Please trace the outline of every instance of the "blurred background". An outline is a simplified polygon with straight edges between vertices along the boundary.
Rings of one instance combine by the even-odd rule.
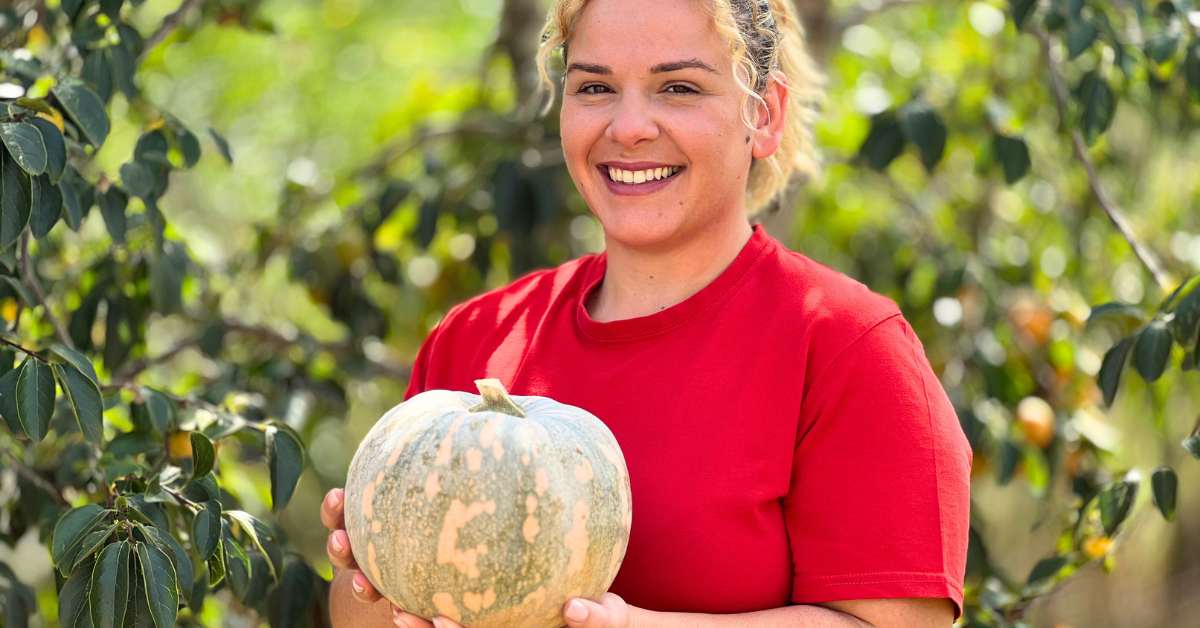
[[[1194,430],[1200,410],[1195,354],[1180,342],[1161,377],[1116,370],[1120,387],[1109,407],[1097,379],[1109,348],[1167,310],[1169,293],[1200,271],[1200,7],[1190,2],[796,0],[829,89],[817,130],[825,174],[796,187],[760,219],[780,241],[894,299],[915,327],[975,449],[967,625],[1151,626],[1193,626],[1200,607],[1200,462],[1179,444]],[[290,504],[278,516],[280,534],[324,576],[330,576],[317,514],[323,492],[341,484],[357,443],[382,413],[401,400],[414,351],[449,306],[527,273],[601,248],[602,235],[564,170],[557,132],[557,110],[538,118],[533,57],[547,4],[544,0],[211,0],[148,0],[125,18],[146,35],[179,9],[179,23],[141,58],[135,98],[115,93],[109,106],[113,129],[92,162],[114,179],[158,110],[168,111],[203,138],[205,155],[157,200],[171,239],[184,244],[192,273],[182,283],[183,313],[148,317],[131,357],[159,356],[138,373],[141,383],[180,395],[230,384],[221,397],[232,412],[277,416],[303,436],[309,461]],[[220,448],[221,481],[250,513],[270,510],[269,472],[229,447]],[[31,532],[0,555],[34,589],[46,618],[56,615],[50,558]],[[104,222],[94,217],[64,239],[46,273],[67,278],[72,263],[111,247]],[[1095,527],[1097,492],[1119,480],[1141,484],[1123,525]],[[205,605],[204,624],[255,625],[262,619],[228,602]],[[1180,490],[1169,521],[1149,479],[1163,465],[1174,469]],[[40,45],[14,8],[5,29],[9,50]],[[225,342],[215,359],[193,335],[219,319]],[[1120,316],[1089,320],[1094,306],[1127,303]],[[232,163],[222,159],[207,126],[226,140]],[[1114,224],[1114,213],[1129,223],[1126,235]]]

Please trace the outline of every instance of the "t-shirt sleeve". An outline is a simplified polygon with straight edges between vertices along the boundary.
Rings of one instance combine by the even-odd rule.
[[[968,537],[971,451],[953,407],[926,359],[922,345],[902,315],[895,313],[864,332],[836,355],[816,376],[802,407],[789,490],[784,506],[794,569],[792,602],[799,603],[888,598],[950,598],[955,606],[955,619],[961,615]]]

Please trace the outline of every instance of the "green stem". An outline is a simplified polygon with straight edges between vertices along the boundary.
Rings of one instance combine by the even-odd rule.
[[[479,412],[488,411],[499,412],[522,418],[527,416],[520,406],[510,397],[499,379],[492,378],[474,380],[482,398],[481,402],[469,410],[473,412]]]

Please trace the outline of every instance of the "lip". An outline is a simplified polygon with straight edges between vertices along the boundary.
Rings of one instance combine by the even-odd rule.
[[[681,167],[681,170],[674,175],[664,179],[638,184],[629,184],[612,181],[608,175],[608,167],[613,167],[630,170],[637,170],[660,167],[670,167],[666,164],[656,164],[649,162],[638,162],[632,165],[620,165],[616,162],[610,162],[603,164],[599,164],[596,169],[599,176],[613,194],[621,196],[642,196],[654,193],[670,185],[687,171],[687,167]]]
[[[598,166],[606,168],[611,167],[635,171],[663,167],[673,167],[679,164],[673,164],[654,162],[619,162],[611,161],[598,164]]]

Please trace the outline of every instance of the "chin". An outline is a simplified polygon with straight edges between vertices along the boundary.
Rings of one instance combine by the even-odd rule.
[[[669,243],[678,237],[683,227],[678,217],[666,216],[654,210],[649,210],[642,216],[631,216],[629,212],[606,212],[596,215],[603,229],[606,241],[617,242],[629,248],[655,248]]]

